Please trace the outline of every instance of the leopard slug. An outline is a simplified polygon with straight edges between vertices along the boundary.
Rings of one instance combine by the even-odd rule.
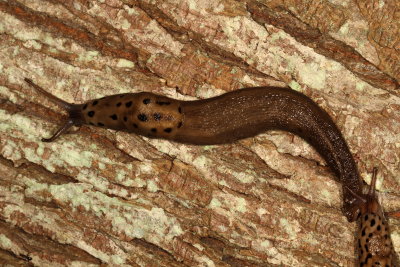
[[[288,131],[301,137],[313,146],[325,160],[343,185],[343,211],[349,221],[354,221],[358,213],[357,198],[350,191],[361,195],[362,184],[355,162],[341,133],[329,115],[309,98],[302,94],[288,88],[272,87],[258,87],[241,89],[203,100],[189,101],[182,101],[146,92],[121,94],[108,96],[98,99],[91,100],[83,104],[70,104],[52,95],[26,78],[25,81],[47,97],[56,104],[68,110],[69,117],[65,124],[51,137],[42,141],[49,142],[53,141],[72,126],[86,124],[134,133],[152,138],[161,138],[183,143],[199,145],[206,145],[230,143],[240,139],[254,136],[267,130],[274,129]]]
[[[359,266],[363,267],[378,266],[390,267],[395,266],[396,259],[393,245],[390,236],[389,227],[381,206],[375,194],[375,189],[377,177],[377,168],[374,168],[371,182],[368,193],[358,197],[358,202],[360,206],[360,221],[357,236],[358,256]]]

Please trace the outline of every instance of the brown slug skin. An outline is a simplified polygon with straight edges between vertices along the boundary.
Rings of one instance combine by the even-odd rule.
[[[309,98],[302,94],[287,88],[271,87],[263,87],[247,88],[234,91],[215,97],[203,100],[191,101],[181,101],[150,93],[134,93],[109,96],[78,105],[70,104],[48,93],[28,79],[24,80],[47,96],[54,102],[66,108],[70,115],[67,123],[50,138],[42,141],[52,141],[73,125],[89,124],[102,127],[131,132],[153,138],[161,138],[189,144],[202,145],[221,144],[230,143],[243,138],[251,137],[271,129],[277,129],[291,132],[303,138],[315,148],[325,160],[343,184],[344,212],[349,221],[354,221],[358,210],[354,193],[361,194],[361,182],[356,165],[345,141],[337,127],[328,114]]]
[[[369,192],[361,197],[359,197],[360,213],[361,220],[359,225],[359,229],[357,235],[358,242],[357,243],[358,248],[359,266],[363,267],[378,266],[390,267],[399,266],[395,263],[396,261],[395,252],[391,241],[389,227],[379,202],[375,194],[375,188],[377,176],[377,169],[374,167],[373,177],[370,186]]]

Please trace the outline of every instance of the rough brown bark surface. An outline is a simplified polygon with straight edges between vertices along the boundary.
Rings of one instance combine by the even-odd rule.
[[[341,211],[341,188],[317,153],[301,139],[290,134],[274,131],[229,145],[201,147],[145,138],[125,133],[84,126],[50,144],[40,142],[41,136],[49,137],[65,118],[65,114],[22,81],[26,76],[65,101],[80,103],[90,99],[117,93],[147,91],[182,99],[205,98],[243,87],[272,85],[289,86],[306,94],[328,111],[342,131],[357,161],[362,177],[369,183],[371,167],[379,167],[378,195],[386,212],[400,210],[400,52],[400,3],[394,0],[342,1],[274,0],[219,1],[199,0],[66,0],[0,0],[0,263],[15,266],[95,266],[99,265],[156,266],[353,266],[355,261],[354,235],[356,224],[347,222]],[[400,252],[400,221],[393,216],[390,220],[395,248]]]

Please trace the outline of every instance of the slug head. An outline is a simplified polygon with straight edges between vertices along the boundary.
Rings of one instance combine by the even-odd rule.
[[[63,108],[67,111],[69,116],[68,119],[61,128],[56,131],[50,138],[42,138],[41,141],[46,142],[51,142],[55,140],[59,136],[68,130],[71,126],[81,126],[84,122],[81,111],[81,105],[71,104],[49,93],[39,86],[35,84],[31,79],[25,78],[25,81],[39,92],[47,97],[51,101],[55,104]]]
[[[355,207],[353,213],[353,220],[356,220],[358,216],[368,213],[371,213],[383,216],[383,212],[376,196],[376,186],[377,174],[378,170],[375,166],[373,170],[372,179],[369,188],[368,192],[369,193],[360,195],[356,193],[346,186],[347,190],[356,197],[356,202],[354,206]]]

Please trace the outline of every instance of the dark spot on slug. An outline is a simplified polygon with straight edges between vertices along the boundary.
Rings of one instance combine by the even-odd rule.
[[[379,231],[381,230],[381,226],[379,224],[377,227],[378,232]]]
[[[371,233],[367,236],[370,238],[374,235]]]
[[[173,128],[167,128],[163,130],[165,131],[163,132],[170,133],[171,133],[172,129]]]
[[[370,253],[369,252],[366,258],[365,263],[367,263],[369,258],[372,258],[372,254]]]
[[[375,219],[372,219],[370,223],[370,225],[371,227],[375,225]]]
[[[91,122],[89,122],[89,124],[94,126],[95,124]]]
[[[161,119],[162,115],[159,113],[155,113],[153,114],[154,120],[159,121]]]
[[[98,104],[98,101],[96,99],[92,104],[92,106],[94,106]]]
[[[122,103],[120,102],[119,102],[115,105],[118,107],[120,107]]]
[[[156,134],[157,130],[156,128],[152,128],[151,130],[154,134],[155,132]]]
[[[152,101],[151,100],[147,98],[143,100],[143,103],[147,105],[148,104]]]
[[[361,240],[359,238],[358,243],[360,250],[362,246],[361,245]]]
[[[384,237],[386,239],[388,239],[388,234],[385,234]]]
[[[182,110],[180,106],[178,109],[179,114],[180,113],[182,113]]]
[[[181,122],[179,122],[177,127],[180,128],[182,127],[183,123]]]
[[[362,231],[362,236],[365,236],[366,233],[365,232],[366,228],[363,228]]]
[[[88,105],[86,104],[85,104],[82,109],[85,110],[86,109]]]
[[[369,220],[368,219],[368,214],[366,214],[364,218],[365,221]]]
[[[123,119],[126,123],[127,120],[127,117],[125,115]]]
[[[158,101],[156,102],[157,104],[162,106],[163,105],[170,105],[171,103],[170,102],[162,101]]]
[[[118,119],[116,118],[118,118],[116,114],[114,114],[110,116],[111,119],[116,120]]]
[[[94,111],[89,111],[88,114],[89,117],[93,117],[95,113]]]
[[[125,106],[128,108],[132,106],[132,101],[128,101],[130,102],[125,103]]]
[[[104,126],[104,124],[100,122],[98,122],[98,126]]]
[[[368,252],[369,252],[369,249],[367,244],[365,244],[365,251]]]
[[[147,116],[144,114],[142,113],[137,116],[140,121],[145,122],[148,120]]]
[[[133,126],[134,128],[138,128],[138,125],[134,123]]]

